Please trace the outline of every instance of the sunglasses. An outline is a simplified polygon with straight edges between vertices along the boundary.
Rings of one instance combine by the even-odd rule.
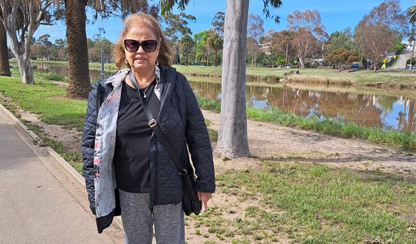
[[[155,51],[157,46],[157,41],[155,40],[146,40],[142,42],[137,41],[132,39],[125,39],[124,42],[125,49],[129,52],[137,52],[137,51],[140,47],[141,46],[143,50],[147,53],[151,53]]]

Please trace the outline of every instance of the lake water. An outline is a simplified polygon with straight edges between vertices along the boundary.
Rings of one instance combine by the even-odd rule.
[[[63,64],[52,64],[36,63],[32,63],[32,67],[33,71],[41,72],[45,72],[45,73],[49,72],[53,72],[58,74],[61,76],[68,76],[68,66]],[[90,68],[89,72],[90,76],[90,81],[93,83],[97,81],[101,80],[101,71],[97,70],[91,70]],[[114,72],[108,72],[104,71],[104,77],[106,77],[113,73]]]
[[[357,91],[351,92],[344,88],[336,89],[336,91],[323,91],[319,89],[308,87],[291,88],[286,86],[282,88],[278,87],[269,87],[247,86],[246,92],[248,103],[254,107],[266,109],[275,108],[292,112],[298,115],[307,117],[314,115],[328,118],[341,119],[365,126],[379,126],[383,128],[393,128],[400,131],[416,131],[415,107],[416,103],[416,91],[406,93],[406,95],[401,95],[396,91],[382,91],[382,95],[378,95],[379,91]],[[195,82],[189,81],[195,93],[203,97],[214,99],[221,100],[221,84],[217,83],[201,82]],[[39,64],[33,63],[33,70],[40,72],[55,72],[62,76],[68,76],[68,69],[66,65],[61,65]],[[96,70],[90,70],[90,78],[92,82],[100,80],[100,71]],[[109,75],[114,72],[105,72],[105,78]]]
[[[335,92],[314,90],[309,87],[299,88],[293,88],[286,86],[282,88],[276,87],[265,87],[247,86],[246,90],[247,98],[247,102],[254,107],[266,109],[274,108],[278,108],[285,111],[290,111],[298,115],[307,117],[314,115],[328,118],[341,119],[365,126],[379,126],[383,128],[393,128],[400,131],[415,131],[415,113],[416,93],[408,97],[393,94],[379,95],[369,93],[345,92],[339,91]],[[221,100],[221,84],[204,82],[190,82],[195,93],[201,96],[213,99]]]

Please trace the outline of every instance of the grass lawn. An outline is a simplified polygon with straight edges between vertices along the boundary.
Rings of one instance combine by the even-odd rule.
[[[414,229],[415,195],[416,190],[414,182],[394,178],[390,175],[377,172],[360,172],[348,169],[334,168],[319,164],[265,160],[265,166],[259,170],[253,170],[249,169],[240,171],[230,170],[216,177],[219,191],[237,198],[240,205],[251,199],[244,212],[233,219],[225,218],[221,215],[233,210],[227,209],[212,208],[197,219],[196,230],[201,233],[198,227],[203,226],[211,233],[216,233],[216,238],[234,243],[278,243],[283,238],[290,243],[415,243],[416,233]],[[253,204],[252,199],[258,199],[261,204]]]

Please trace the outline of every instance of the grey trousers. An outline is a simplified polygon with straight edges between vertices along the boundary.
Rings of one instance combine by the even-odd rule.
[[[156,244],[163,244],[167,243],[174,244],[185,244],[185,239],[184,216],[181,203],[174,205],[160,205],[154,206],[152,211],[150,207],[150,195],[147,193],[131,193],[123,191],[119,189],[121,214],[125,237],[125,244],[151,244],[153,237],[153,223],[155,228]]]

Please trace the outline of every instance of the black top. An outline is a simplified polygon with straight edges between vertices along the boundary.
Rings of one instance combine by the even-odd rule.
[[[124,191],[138,193],[150,193],[150,184],[150,145],[152,130],[149,126],[147,118],[140,99],[139,94],[136,89],[131,87],[123,82],[122,87],[121,98],[118,117],[116,136],[116,143],[114,159],[115,174],[118,187]],[[144,91],[146,92],[146,100],[154,118],[157,118],[160,108],[160,102],[154,91],[156,81],[154,80],[147,88],[140,89],[142,96]]]

